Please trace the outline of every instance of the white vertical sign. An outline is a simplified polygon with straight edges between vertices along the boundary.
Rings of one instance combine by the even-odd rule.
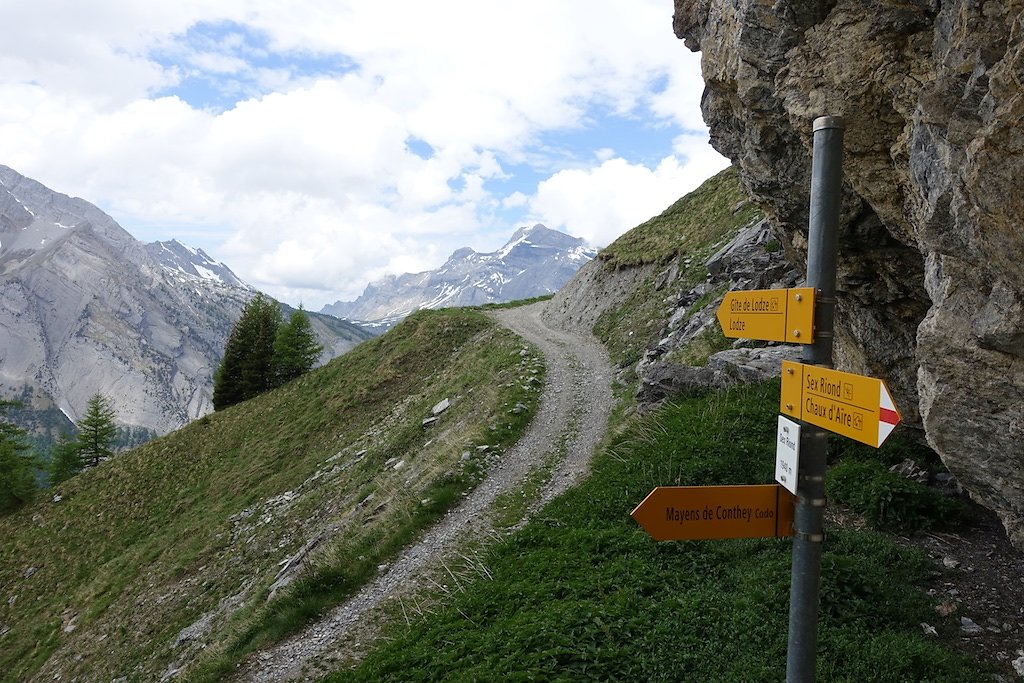
[[[795,495],[797,491],[797,480],[799,468],[800,424],[779,414],[778,421],[775,478],[777,482]]]

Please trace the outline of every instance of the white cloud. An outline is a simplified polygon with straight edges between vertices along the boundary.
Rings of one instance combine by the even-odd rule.
[[[532,214],[549,226],[563,229],[571,234],[582,237],[595,245],[605,246],[626,231],[660,212],[681,196],[694,189],[706,178],[727,165],[727,161],[712,150],[704,138],[703,145],[710,151],[706,152],[692,141],[676,143],[690,153],[688,157],[666,156],[654,169],[641,164],[632,164],[621,158],[608,159],[596,167],[560,171],[541,183],[530,203]]]
[[[543,161],[539,138],[592,122],[594,108],[655,119],[674,129],[702,128],[697,108],[702,88],[693,57],[671,33],[671,7],[662,0],[623,3],[612,0],[524,0],[513,7],[495,0],[448,0],[432,2],[220,0],[91,1],[79,4],[40,0],[6,7],[0,29],[0,149],[2,162],[56,189],[98,203],[141,239],[173,238],[153,225],[208,233],[201,245],[252,283],[282,297],[299,293],[310,308],[358,293],[369,279],[394,270],[434,266],[450,252],[502,227],[498,213],[528,207],[537,218],[600,242],[659,211],[718,164],[683,135],[656,168],[626,163],[607,145],[574,151],[578,163],[601,163],[581,170],[558,170],[564,159]],[[522,191],[493,197],[487,182],[508,177],[507,167],[526,159],[554,170],[529,199]],[[224,91],[250,93],[232,106],[202,107],[165,94],[193,75]],[[426,160],[406,146],[413,137],[433,150]],[[354,66],[341,73],[323,71],[332,58]],[[228,27],[201,40],[194,33],[204,26]],[[269,50],[279,59],[261,62]]]
[[[529,202],[529,198],[521,192],[516,191],[502,199],[502,206],[505,208],[515,208],[525,206],[527,206]]]

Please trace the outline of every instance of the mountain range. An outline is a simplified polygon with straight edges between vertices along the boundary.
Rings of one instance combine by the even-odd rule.
[[[59,412],[72,422],[79,419],[89,398],[98,391],[110,398],[120,424],[164,434],[211,410],[212,376],[222,354],[226,339],[243,306],[256,293],[226,266],[204,252],[173,241],[142,244],[100,209],[82,199],[65,196],[0,164],[0,395],[22,399],[37,415]],[[369,336],[354,325],[311,313],[315,333],[325,348],[323,360],[336,356]],[[42,421],[54,429],[67,427],[50,419]]]
[[[468,247],[455,251],[439,269],[422,272],[388,276],[367,286],[362,294],[354,301],[339,301],[322,308],[320,312],[355,321],[370,328],[386,329],[415,310],[499,303],[551,294],[559,290],[581,266],[596,256],[597,250],[589,247],[584,240],[537,224],[518,229],[504,246],[492,253],[479,253]]]

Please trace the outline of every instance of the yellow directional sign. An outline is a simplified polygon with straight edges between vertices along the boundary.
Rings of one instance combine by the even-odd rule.
[[[778,484],[768,485],[711,486],[678,486],[656,487],[630,514],[655,541],[771,537],[792,536],[794,504],[792,495]]]
[[[740,290],[727,292],[717,311],[717,317],[726,337],[808,344],[813,342],[813,319],[815,295],[815,288],[792,288],[773,290]]]
[[[780,409],[783,414],[848,437],[874,447],[879,447],[902,419],[884,382],[878,379],[811,365],[783,361]]]

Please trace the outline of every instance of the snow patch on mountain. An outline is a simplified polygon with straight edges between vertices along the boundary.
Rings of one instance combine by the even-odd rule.
[[[479,253],[468,247],[455,251],[441,267],[435,270],[387,277],[367,285],[362,295],[354,301],[340,301],[323,307],[322,312],[345,318],[369,328],[383,330],[416,310],[512,301],[553,293],[562,287],[581,266],[596,255],[596,251],[582,240],[539,224],[518,229],[504,246],[492,253]]]
[[[160,241],[147,244],[146,249],[166,270],[187,276],[247,289],[252,289],[236,275],[223,263],[215,260],[203,251],[204,250],[185,245],[173,239],[169,241]]]

